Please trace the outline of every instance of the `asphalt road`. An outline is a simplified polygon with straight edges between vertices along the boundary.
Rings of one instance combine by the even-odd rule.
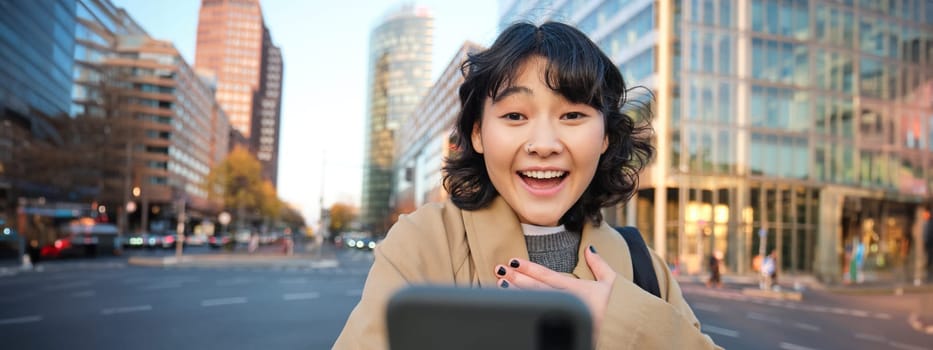
[[[738,288],[710,289],[698,284],[681,284],[687,299],[702,324],[703,330],[718,344],[727,349],[773,349],[796,350],[819,349],[893,349],[910,350],[933,349],[933,335],[922,334],[909,326],[908,319],[910,312],[919,307],[933,307],[933,294],[919,294],[896,296],[856,296],[840,295],[817,291],[807,291],[803,301],[782,301],[744,296]]]
[[[32,272],[0,277],[0,337],[3,349],[323,349],[330,348],[359,296],[373,256],[368,251],[342,250],[336,254],[340,267],[315,269],[251,268],[151,268],[128,266],[123,258],[66,261],[44,264],[43,272]],[[933,336],[912,330],[906,319],[913,309],[933,306],[933,295],[875,296],[840,296],[817,291],[808,291],[803,302],[774,301],[743,296],[737,288],[709,289],[701,285],[687,283],[682,285],[688,300],[703,324],[703,330],[725,349],[895,349],[906,350],[933,349]]]
[[[0,278],[0,332],[4,349],[329,349],[358,299],[373,255],[362,251],[347,251],[338,254],[341,267],[313,269],[239,268],[152,268],[129,266],[118,259],[78,260],[45,264],[42,272],[30,272]]]

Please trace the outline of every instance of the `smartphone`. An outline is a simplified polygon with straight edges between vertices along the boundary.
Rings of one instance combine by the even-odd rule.
[[[530,349],[556,349],[589,350],[593,348],[592,316],[581,300],[570,294],[557,291],[539,291],[496,289],[476,289],[434,286],[410,286],[399,291],[390,299],[387,311],[387,324],[390,349],[418,350],[423,349],[506,349],[511,350]]]

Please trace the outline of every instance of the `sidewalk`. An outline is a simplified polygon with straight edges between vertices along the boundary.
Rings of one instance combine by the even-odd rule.
[[[928,282],[917,285],[907,282],[866,282],[858,284],[826,284],[810,275],[782,275],[779,280],[779,284],[786,289],[803,290],[810,289],[839,294],[856,295],[898,295],[908,293],[933,293],[933,283]],[[758,275],[722,275],[722,283],[729,285],[737,285],[758,286]],[[696,274],[694,275],[680,275],[675,278],[680,282],[705,283],[709,275],[704,274]]]
[[[254,253],[248,253],[242,246],[231,252],[204,254],[185,254],[179,258],[173,255],[167,256],[133,256],[128,259],[129,265],[159,267],[271,267],[294,268],[324,268],[337,267],[338,263],[334,252],[309,244],[296,245],[293,255],[286,255],[282,252],[280,247],[274,246],[262,247]]]
[[[287,256],[283,255],[236,253],[223,253],[225,254],[201,255],[185,255],[181,257],[170,256],[160,257],[129,257],[128,264],[138,266],[163,267],[283,267],[306,268],[320,268],[337,267],[337,259],[316,257],[307,254]]]

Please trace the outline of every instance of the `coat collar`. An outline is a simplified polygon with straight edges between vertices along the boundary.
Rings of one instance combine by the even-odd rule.
[[[496,265],[507,265],[512,258],[528,259],[527,249],[518,217],[501,196],[497,196],[487,207],[473,211],[463,211],[463,221],[471,256],[477,277],[481,287],[491,287],[496,285],[497,280],[494,271]],[[592,245],[596,248],[598,253],[619,273],[631,279],[631,261],[627,247],[620,247],[619,242],[625,245],[618,233],[603,221],[598,227],[585,223],[578,252],[578,262],[572,274],[581,279],[596,280],[584,258],[585,249]]]

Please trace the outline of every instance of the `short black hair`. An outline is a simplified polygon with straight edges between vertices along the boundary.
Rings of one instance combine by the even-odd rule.
[[[581,232],[586,218],[596,225],[603,219],[600,209],[629,199],[638,188],[638,174],[648,163],[654,152],[650,140],[652,132],[649,122],[651,115],[647,103],[639,107],[640,123],[622,111],[631,109],[626,100],[628,90],[619,70],[605,54],[586,35],[570,25],[557,22],[549,22],[539,25],[524,22],[513,24],[504,30],[489,49],[469,56],[460,68],[465,79],[459,89],[461,108],[451,138],[456,146],[444,165],[444,186],[456,206],[464,210],[476,210],[486,207],[499,194],[491,183],[482,155],[473,149],[471,135],[475,126],[481,123],[486,98],[496,98],[501,89],[509,86],[523,63],[534,56],[546,59],[545,80],[547,86],[571,102],[586,104],[601,112],[605,120],[605,130],[609,143],[607,150],[602,154],[594,177],[580,198],[559,220],[570,231]]]

